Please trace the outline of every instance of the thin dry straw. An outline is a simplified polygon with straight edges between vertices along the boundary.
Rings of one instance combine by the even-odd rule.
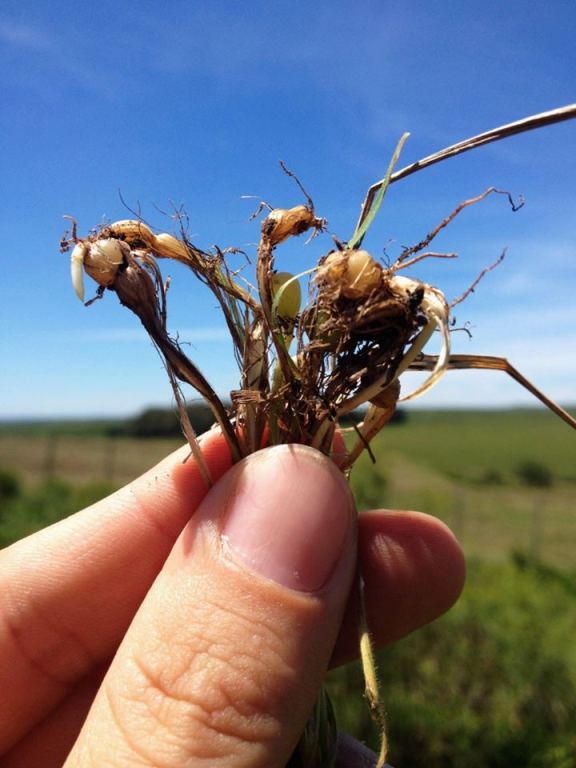
[[[416,172],[439,162],[492,142],[501,140],[510,136],[536,129],[549,125],[576,118],[576,103],[564,107],[541,113],[489,130],[443,149],[403,168],[373,184],[368,190],[356,228],[357,232],[371,209],[374,197],[383,185],[388,185],[400,180]]]

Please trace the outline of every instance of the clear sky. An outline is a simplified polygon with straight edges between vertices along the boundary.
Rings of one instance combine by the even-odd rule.
[[[401,166],[458,140],[521,117],[576,101],[576,6],[573,0],[556,0],[552,3],[488,0],[481,3],[418,0],[244,1],[103,1],[93,3],[4,0],[0,5],[0,251],[2,298],[0,305],[0,417],[125,415],[172,399],[162,364],[137,322],[109,292],[104,300],[84,309],[69,285],[69,257],[57,250],[66,214],[76,215],[81,233],[102,221],[128,217],[118,193],[158,228],[171,230],[172,222],[163,212],[183,203],[190,218],[190,230],[199,246],[240,246],[250,251],[258,237],[258,223],[247,221],[255,206],[241,195],[256,195],[281,208],[303,202],[298,190],[277,166],[281,158],[300,176],[333,234],[350,237],[367,187],[381,177],[401,132],[410,131]],[[508,247],[507,259],[456,312],[459,326],[468,323],[474,338],[455,332],[453,351],[504,355],[553,397],[567,404],[576,402],[576,300],[576,120],[484,148],[419,173],[393,187],[365,244],[377,257],[418,241],[459,202],[495,185],[527,198],[525,208],[513,214],[503,198],[495,197],[464,213],[437,242],[438,249],[459,252],[459,261],[423,262],[413,274],[439,286],[450,299],[462,292],[481,269]],[[169,323],[220,393],[237,386],[237,377],[224,326],[210,299],[188,274],[172,269]],[[424,406],[501,406],[531,403],[530,396],[500,373],[450,373],[420,404]],[[297,272],[311,265],[331,244],[326,235],[305,246],[303,240],[278,250],[279,267]]]

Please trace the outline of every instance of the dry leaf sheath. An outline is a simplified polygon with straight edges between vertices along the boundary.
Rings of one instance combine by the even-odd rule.
[[[84,301],[84,271],[98,284],[96,299],[108,290],[116,293],[121,303],[137,315],[164,360],[182,420],[183,429],[206,480],[211,481],[185,410],[180,384],[189,384],[206,399],[236,461],[268,444],[302,443],[330,455],[340,418],[366,405],[364,420],[354,428],[358,436],[342,465],[347,471],[393,415],[397,402],[421,396],[450,368],[481,368],[506,371],[574,428],[576,420],[537,389],[504,359],[450,354],[450,307],[440,289],[400,273],[425,258],[456,256],[427,251],[431,242],[463,209],[501,190],[489,189],[477,197],[463,202],[418,244],[404,250],[394,264],[385,267],[360,246],[390,184],[433,163],[506,136],[576,116],[576,105],[501,127],[448,148],[396,173],[394,167],[408,134],[403,135],[383,180],[370,188],[357,226],[348,242],[339,242],[299,277],[275,270],[276,249],[289,239],[307,233],[313,237],[324,230],[327,222],[316,215],[311,198],[295,178],[307,202],[288,209],[271,209],[262,222],[256,265],[256,289],[252,289],[231,271],[224,250],[205,251],[191,242],[183,225],[179,237],[166,233],[156,233],[141,220],[123,220],[93,230],[86,238],[77,237],[76,222],[62,240],[62,250],[72,249],[71,268],[73,285],[79,298]],[[157,262],[163,259],[175,260],[189,268],[217,299],[227,324],[240,370],[240,388],[231,393],[231,405],[227,408],[202,374],[167,330],[166,288]],[[291,766],[333,766],[335,745],[334,717],[328,699],[323,693],[291,762]],[[371,642],[362,611],[360,644],[369,704],[383,734],[378,766],[384,765],[387,752],[383,708],[379,697]],[[400,378],[407,369],[428,371],[428,378],[411,393],[400,395]],[[440,353],[434,356],[425,354],[425,346],[436,331],[440,334]],[[302,307],[304,277],[309,284]],[[459,300],[476,287],[477,280]]]

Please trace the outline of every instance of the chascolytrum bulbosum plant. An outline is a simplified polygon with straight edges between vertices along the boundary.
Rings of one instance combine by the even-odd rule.
[[[362,422],[353,428],[357,438],[339,464],[348,474],[356,460],[391,418],[398,402],[424,395],[449,369],[485,369],[505,371],[574,429],[576,420],[528,381],[504,358],[450,353],[451,311],[504,256],[482,271],[476,281],[450,305],[440,289],[400,273],[425,258],[456,256],[427,250],[432,240],[465,208],[492,194],[504,194],[516,210],[510,194],[494,188],[463,202],[417,245],[405,249],[391,266],[382,266],[361,245],[390,185],[426,167],[495,140],[576,117],[576,104],[515,122],[463,141],[397,171],[395,167],[408,134],[402,136],[383,179],[369,188],[358,223],[348,241],[333,240],[335,245],[301,276],[275,270],[276,249],[288,239],[309,232],[312,238],[326,230],[326,221],[316,215],[313,202],[296,177],[283,165],[284,171],[294,178],[307,202],[289,209],[271,209],[262,222],[256,265],[256,288],[240,282],[227,263],[227,253],[218,249],[207,252],[192,244],[183,225],[179,237],[155,232],[140,219],[123,220],[97,228],[84,238],[78,238],[75,221],[61,243],[63,251],[71,249],[72,282],[79,298],[84,301],[84,271],[99,284],[94,300],[110,290],[140,319],[164,361],[177,404],[184,433],[207,484],[212,482],[186,411],[180,383],[190,384],[207,402],[236,462],[265,445],[301,442],[331,456],[339,421],[360,406],[367,406]],[[240,372],[240,388],[231,393],[231,407],[226,407],[202,373],[167,330],[166,288],[157,261],[161,259],[173,259],[187,266],[217,298],[231,337]],[[323,691],[290,764],[294,768],[333,766],[336,744],[335,719],[327,696]],[[369,706],[382,734],[378,768],[385,764],[388,749],[383,704],[379,693],[372,646],[364,611],[361,607],[359,644]],[[412,392],[400,396],[400,377],[408,370],[428,371],[428,378]],[[438,355],[425,354],[425,346],[436,331],[442,340]],[[302,307],[301,281],[308,279],[307,299]],[[360,562],[357,586],[362,597],[363,588]]]

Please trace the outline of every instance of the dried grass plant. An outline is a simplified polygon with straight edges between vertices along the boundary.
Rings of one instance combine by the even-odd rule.
[[[204,251],[189,240],[185,218],[179,217],[180,236],[155,232],[141,219],[122,220],[92,230],[86,238],[78,238],[75,220],[61,242],[63,252],[72,248],[71,267],[75,291],[84,302],[83,273],[87,273],[98,285],[96,299],[109,290],[139,318],[164,361],[180,414],[183,431],[208,485],[212,481],[187,415],[180,384],[189,384],[205,399],[226,439],[234,462],[268,444],[295,443],[310,445],[330,456],[339,420],[362,405],[367,405],[363,422],[354,427],[356,438],[341,466],[346,473],[394,413],[397,403],[422,395],[450,368],[479,368],[505,371],[574,428],[575,419],[531,384],[505,359],[486,356],[454,355],[450,352],[450,312],[502,258],[482,271],[471,287],[450,306],[439,289],[401,274],[403,270],[426,258],[453,258],[455,254],[437,253],[428,249],[435,237],[465,208],[493,194],[505,194],[515,208],[509,193],[492,188],[475,198],[464,201],[418,244],[405,249],[393,264],[383,267],[361,245],[390,185],[426,167],[472,149],[519,133],[576,117],[576,104],[509,124],[458,143],[395,172],[395,167],[408,133],[401,138],[384,178],[369,188],[354,234],[346,241],[333,240],[333,246],[305,273],[297,276],[275,270],[275,252],[285,241],[306,233],[312,239],[326,228],[326,221],[316,215],[312,200],[292,172],[282,167],[297,183],[306,202],[290,209],[270,209],[262,222],[256,262],[256,285],[253,289],[230,269],[225,250]],[[167,330],[167,288],[157,262],[166,259],[181,262],[215,295],[227,325],[240,371],[240,387],[231,393],[231,407],[226,407],[205,377]],[[290,765],[297,766],[331,766],[334,760],[335,724],[329,701],[323,692]],[[378,767],[385,764],[387,747],[383,705],[380,698],[370,636],[362,614],[359,643],[365,676],[367,701],[383,735]],[[428,378],[411,393],[400,395],[400,377],[407,369],[428,371]],[[441,349],[437,355],[424,354],[425,346],[435,332],[440,333]],[[308,285],[303,302],[301,286],[306,277]]]

